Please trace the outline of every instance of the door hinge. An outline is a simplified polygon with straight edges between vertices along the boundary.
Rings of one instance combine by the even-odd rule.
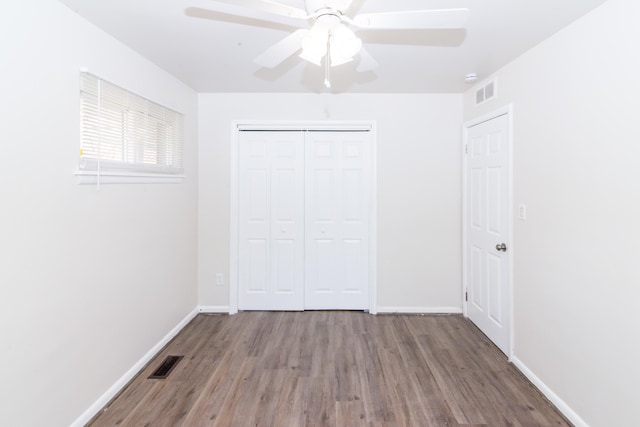
[[[465,144],[465,151],[464,149],[466,155],[467,153],[468,155],[468,146],[469,145]]]
[[[468,291],[465,291],[465,302],[468,302]]]

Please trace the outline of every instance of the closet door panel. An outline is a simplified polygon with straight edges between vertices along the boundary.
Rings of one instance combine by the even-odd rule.
[[[370,148],[368,132],[308,132],[306,138],[306,208],[305,212],[306,232],[306,250],[305,309],[369,309],[369,228]]]
[[[243,310],[303,310],[304,274],[304,147],[303,134],[299,132],[241,132],[239,143],[239,253],[238,272],[239,288],[238,309]]]

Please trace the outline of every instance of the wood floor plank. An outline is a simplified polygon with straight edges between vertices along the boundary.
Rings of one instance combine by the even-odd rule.
[[[359,361],[358,365],[359,375],[361,383],[362,399],[367,420],[370,423],[384,423],[395,424],[395,417],[389,397],[386,393],[380,393],[379,390],[385,390],[387,386],[382,368],[382,363],[378,354],[378,350],[374,345],[374,341],[369,333],[364,333],[356,342],[356,356]]]
[[[280,397],[273,421],[273,426],[292,427],[305,426],[306,416],[306,404],[309,391],[310,379],[301,377],[291,376],[286,379],[280,392]]]
[[[309,427],[318,426],[336,426],[335,414],[336,410],[335,408],[336,402],[333,396],[333,388],[331,382],[330,376],[319,376],[311,379],[310,385],[305,406],[306,408],[306,416],[304,425]]]
[[[253,398],[254,403],[252,407],[248,407],[247,411],[253,418],[251,425],[262,426],[267,426],[273,423],[280,398],[280,394],[283,390],[286,378],[289,373],[284,369],[272,370],[262,372],[255,392],[251,393]]]
[[[335,417],[336,421],[336,425],[341,426],[364,427],[367,425],[363,402],[359,400],[357,401],[340,401],[336,402],[336,413]]]
[[[258,374],[255,369],[256,359],[252,357],[246,357],[244,360],[236,377],[229,382],[229,387],[225,397],[220,406],[209,419],[215,418],[215,423],[209,424],[217,427],[236,426],[246,426],[251,425],[254,419],[254,415],[251,410],[252,397],[258,380],[257,378]],[[214,407],[204,400],[200,402],[206,410],[207,406]]]
[[[486,337],[470,322],[461,316],[371,315],[361,312],[331,311],[292,312],[242,312],[236,315],[198,316],[177,335],[157,356],[89,425],[93,427],[112,426],[255,426],[293,427],[308,426],[424,427],[435,426],[568,426],[567,422]],[[165,380],[146,378],[169,354],[185,356]]]

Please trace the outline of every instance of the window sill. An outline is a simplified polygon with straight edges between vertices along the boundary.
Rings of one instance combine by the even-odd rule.
[[[92,185],[103,184],[166,184],[179,183],[183,182],[185,175],[156,174],[152,173],[138,173],[122,171],[117,172],[111,171],[107,172],[103,171],[99,174],[95,171],[86,171],[80,170],[73,173],[77,177],[79,185],[88,184]]]

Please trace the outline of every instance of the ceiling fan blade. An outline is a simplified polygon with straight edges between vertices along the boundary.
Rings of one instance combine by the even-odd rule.
[[[366,1],[367,0],[352,0],[347,8],[343,9],[339,9],[343,11],[344,15],[351,16],[355,16],[362,7]]]
[[[361,48],[359,52],[360,60],[357,67],[356,66],[356,71],[361,72],[366,72],[371,71],[377,68],[379,64],[378,63],[365,48]]]
[[[288,32],[294,31],[302,25],[306,25],[306,22],[301,22],[299,26],[293,21],[287,18],[276,16],[268,16],[265,18],[264,13],[257,13],[251,14],[247,9],[247,13],[238,14],[237,10],[223,11],[222,8],[212,9],[205,9],[194,7],[185,8],[185,15],[189,17],[251,26],[260,28],[264,28],[278,30]]]
[[[254,59],[254,62],[263,67],[268,68],[273,68],[278,65],[301,49],[302,38],[310,31],[306,29],[298,29],[278,42]]]
[[[364,14],[358,15],[353,19],[353,24],[364,29],[446,29],[465,28],[468,18],[469,10],[465,8],[457,9],[423,10],[379,13]]]
[[[274,14],[292,18],[307,19],[310,17],[305,10],[283,4],[270,0],[211,0],[215,2],[222,3],[254,9]]]

